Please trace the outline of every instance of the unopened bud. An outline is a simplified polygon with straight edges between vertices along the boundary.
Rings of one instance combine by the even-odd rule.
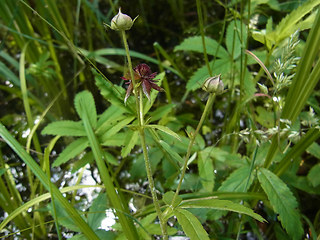
[[[133,25],[133,21],[131,17],[127,15],[122,13],[120,8],[119,7],[119,11],[117,15],[112,18],[111,23],[111,29],[118,31],[125,31],[131,29],[132,25]]]
[[[202,84],[202,89],[207,92],[212,93],[218,94],[222,93],[224,89],[224,85],[221,79],[221,74],[220,74],[217,76],[207,78],[203,85]]]

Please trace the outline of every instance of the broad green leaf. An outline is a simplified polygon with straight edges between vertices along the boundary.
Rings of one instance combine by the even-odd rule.
[[[105,211],[108,207],[108,201],[106,197],[106,193],[104,192],[102,192],[93,201],[89,211],[88,218],[88,223],[91,228],[95,230],[99,228],[101,225],[102,220],[106,218],[106,214]]]
[[[42,130],[41,134],[46,135],[44,134],[51,135],[70,136],[86,136],[85,130],[84,130],[82,122],[77,122],[66,120],[65,121],[61,121],[53,122],[49,124]]]
[[[177,218],[178,221],[186,235],[187,236],[192,240],[209,240],[208,234],[207,233],[200,222],[193,214],[186,210],[178,208],[179,209],[175,209],[174,214]]]
[[[286,182],[290,182],[290,185],[300,190],[309,194],[315,194],[320,195],[320,186],[314,187],[312,187],[312,185],[308,179],[307,176],[298,176],[294,173],[284,173],[282,177]]]
[[[215,177],[213,163],[212,158],[208,155],[211,155],[206,151],[200,151],[198,155],[198,168],[199,174],[201,181],[201,183],[203,187],[201,191],[208,192],[212,192],[214,187],[214,181]]]
[[[320,145],[318,143],[314,142],[307,148],[307,152],[309,153],[318,159],[320,159]]]
[[[85,137],[81,138],[80,138],[74,141],[70,144],[61,152],[59,156],[54,162],[52,165],[52,167],[56,167],[61,165],[61,164],[65,163],[71,159],[78,155],[86,149],[89,145],[88,139]]]
[[[83,114],[85,114],[88,116],[90,123],[93,128],[96,128],[97,122],[97,114],[94,99],[92,95],[89,91],[85,90],[77,94],[74,101],[76,110],[80,118],[82,118]]]
[[[219,210],[224,210],[231,211],[250,216],[261,222],[265,221],[266,220],[259,215],[253,212],[253,210],[242,205],[228,200],[222,200],[211,198],[213,199],[209,199],[205,198],[207,199],[195,199],[183,201],[180,205],[181,208],[207,208]]]
[[[286,230],[292,239],[301,239],[303,232],[302,224],[300,220],[300,215],[296,209],[298,205],[297,201],[288,187],[283,181],[270,171],[264,168],[260,168],[258,174],[258,178],[262,188],[267,195],[273,208],[275,212],[279,214],[278,218],[281,222],[282,225]]]
[[[184,39],[184,41],[180,44],[174,48],[174,51],[180,51],[178,50],[187,51],[193,51],[201,53],[203,53],[202,37],[200,36],[193,36],[195,37],[191,37]],[[227,51],[215,40],[208,37],[205,37],[205,41],[207,54],[219,57],[220,58],[229,58],[229,55]]]
[[[250,173],[250,166],[244,166],[236,170],[231,174],[229,176],[222,184],[219,188],[218,191],[225,192],[245,192],[251,185],[254,179],[254,174]],[[251,176],[249,182],[248,179],[249,175],[250,176]]]
[[[163,201],[168,205],[171,205],[173,198],[175,194],[173,191],[168,191],[170,192],[166,192],[163,197]],[[182,201],[182,198],[178,195],[176,198],[174,204],[173,202],[173,207],[177,207]]]
[[[230,55],[232,55],[234,59],[238,58],[245,47],[247,36],[247,29],[245,25],[238,20],[233,20],[235,21],[230,22],[227,28],[226,39],[226,43],[227,49]]]
[[[319,163],[315,165],[310,169],[310,170],[307,176],[307,177],[309,181],[312,185],[312,186],[316,187],[320,185],[320,163]]]
[[[170,129],[168,127],[160,125],[147,125],[146,127],[157,129],[163,132],[164,132],[169,135],[175,138],[180,141],[181,141],[181,140],[180,136]]]
[[[183,160],[181,156],[176,152],[172,149],[170,145],[162,140],[159,141],[159,142],[164,149],[165,149],[167,153],[177,161],[182,164],[183,164],[184,161]]]
[[[125,133],[126,135],[124,143],[124,146],[121,151],[121,156],[124,157],[128,156],[128,155],[137,143],[139,139],[139,135],[138,131],[133,131],[129,130]]]
[[[259,106],[255,108],[256,114],[256,118],[255,118],[258,123],[267,128],[271,128],[274,127],[274,113],[272,112],[267,111],[266,109],[260,106]]]
[[[73,230],[71,231],[79,232],[79,228],[73,220],[72,218],[68,217],[68,215],[64,210],[59,202],[55,201],[55,203],[56,209],[55,207],[56,215],[57,215],[59,224],[60,224],[68,229]],[[47,207],[50,211],[52,215],[53,213],[52,205],[50,204]]]
[[[244,159],[242,158],[240,154],[235,154],[230,152],[232,151],[228,151],[228,149],[223,149],[216,147],[208,147],[204,150],[210,154],[210,157],[217,161],[215,163],[215,164],[220,165],[222,165],[230,167],[234,167],[238,168],[243,166],[245,163]]]

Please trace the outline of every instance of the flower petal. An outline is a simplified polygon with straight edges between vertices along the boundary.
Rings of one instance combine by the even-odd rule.
[[[149,81],[147,80],[143,80],[142,85],[143,91],[145,95],[146,95],[149,100],[150,101],[151,101],[150,98],[151,85]]]
[[[152,88],[158,91],[164,91],[164,89],[160,87],[153,82],[149,81],[150,84]]]
[[[129,84],[128,88],[126,92],[126,95],[124,101],[125,105],[126,103],[126,102],[129,96],[130,96],[133,89],[133,85],[131,81],[130,82],[130,86]]]

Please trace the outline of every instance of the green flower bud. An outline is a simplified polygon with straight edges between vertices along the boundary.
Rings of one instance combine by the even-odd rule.
[[[213,93],[218,94],[222,93],[224,89],[224,85],[221,79],[221,74],[220,74],[217,76],[207,78],[203,85],[202,84],[202,89],[207,92],[209,93]]]
[[[111,23],[111,29],[118,31],[123,31],[130,30],[133,24],[133,21],[131,17],[121,12],[121,8],[119,8],[119,11],[117,15],[112,18]]]

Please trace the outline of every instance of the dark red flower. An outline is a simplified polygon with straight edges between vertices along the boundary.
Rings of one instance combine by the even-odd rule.
[[[153,74],[150,68],[147,64],[142,63],[137,66],[133,69],[134,71],[134,78],[135,83],[141,85],[144,93],[150,101],[150,94],[151,88],[152,88],[158,91],[163,91],[163,89],[154,83],[158,81],[154,79],[157,74],[155,71]],[[128,81],[126,84],[129,84],[124,101],[125,103],[133,90],[133,87],[132,80],[129,73],[128,73],[121,79]]]

